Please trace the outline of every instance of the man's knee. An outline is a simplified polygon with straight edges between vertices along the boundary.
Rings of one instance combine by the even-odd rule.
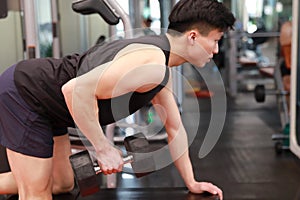
[[[18,190],[17,185],[13,176],[11,172],[7,172],[5,173],[0,173],[0,194],[17,194],[18,192]]]
[[[71,192],[74,188],[74,178],[73,176],[71,180],[71,178],[64,179],[57,181],[59,180],[54,180],[52,192],[54,193],[52,194],[58,194]]]

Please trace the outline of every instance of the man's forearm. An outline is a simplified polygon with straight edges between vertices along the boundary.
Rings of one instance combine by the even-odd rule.
[[[187,186],[187,187],[195,182],[194,176],[193,169],[189,156],[189,152],[188,145],[187,135],[183,127],[182,126],[181,131],[179,131],[176,135],[175,133],[175,137],[169,137],[169,146],[171,155],[175,165],[180,174]]]
[[[194,176],[193,169],[189,156],[189,154],[188,149],[182,156],[175,161],[174,162],[175,165],[180,174],[184,181],[187,187],[190,187],[195,181]]]

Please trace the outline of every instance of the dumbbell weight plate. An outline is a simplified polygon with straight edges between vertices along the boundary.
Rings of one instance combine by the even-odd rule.
[[[94,193],[99,191],[100,189],[100,183],[98,179],[97,178],[96,173],[100,173],[101,171],[100,167],[95,163],[92,160],[87,150],[74,154],[70,156],[70,160],[74,173],[75,178],[77,182],[80,192],[81,196],[87,196]],[[134,156],[130,155],[128,156],[123,158],[123,160],[124,164],[133,162],[133,157]]]
[[[266,92],[265,89],[264,85],[257,85],[254,90],[254,93],[256,101],[260,103],[265,101]]]
[[[95,173],[93,163],[87,150],[74,154],[70,156],[70,160],[74,173],[75,178],[79,187],[81,196],[85,196],[98,192],[100,189],[100,184]]]
[[[156,150],[154,149],[150,146],[148,141],[143,133],[136,133],[135,135],[129,136],[125,138],[124,143],[127,153],[133,155],[134,160],[131,164],[134,173],[137,178],[139,178],[147,175],[155,171],[156,169],[155,161],[154,160],[152,152]]]

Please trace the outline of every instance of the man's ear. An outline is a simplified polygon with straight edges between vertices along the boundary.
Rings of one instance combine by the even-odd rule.
[[[188,32],[188,37],[189,43],[193,45],[195,41],[198,36],[198,32],[194,30],[192,30]]]

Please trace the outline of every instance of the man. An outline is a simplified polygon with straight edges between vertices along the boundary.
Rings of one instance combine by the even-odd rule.
[[[202,68],[218,51],[218,42],[226,31],[233,26],[235,19],[231,12],[221,3],[216,0],[181,0],[174,7],[169,17],[170,23],[166,35],[148,36],[130,40],[120,40],[92,48],[82,55],[76,55],[67,56],[61,59],[38,59],[23,61],[11,67],[3,73],[0,79],[0,124],[0,131],[1,145],[6,146],[11,172],[0,174],[0,193],[19,193],[20,199],[52,199],[52,194],[70,191],[74,185],[73,173],[68,159],[70,154],[70,145],[67,133],[67,127],[76,125],[89,140],[93,146],[98,163],[104,174],[118,173],[122,170],[123,162],[120,153],[108,140],[103,133],[101,126],[112,123],[131,114],[151,101],[164,123],[168,136],[168,143],[171,155],[178,170],[189,190],[194,193],[202,193],[206,191],[218,195],[222,198],[222,190],[210,183],[195,181],[192,165],[189,156],[186,131],[183,126],[178,108],[172,92],[172,78],[169,71],[169,67],[178,66],[186,62]]]
[[[284,61],[281,66],[281,70],[283,83],[284,89],[288,92],[290,92],[290,84],[291,64],[291,54],[292,26],[292,21],[288,21],[282,24],[280,31],[280,39],[279,37],[281,51]],[[288,108],[290,107],[289,102],[289,94],[288,94],[286,99],[288,103]]]

